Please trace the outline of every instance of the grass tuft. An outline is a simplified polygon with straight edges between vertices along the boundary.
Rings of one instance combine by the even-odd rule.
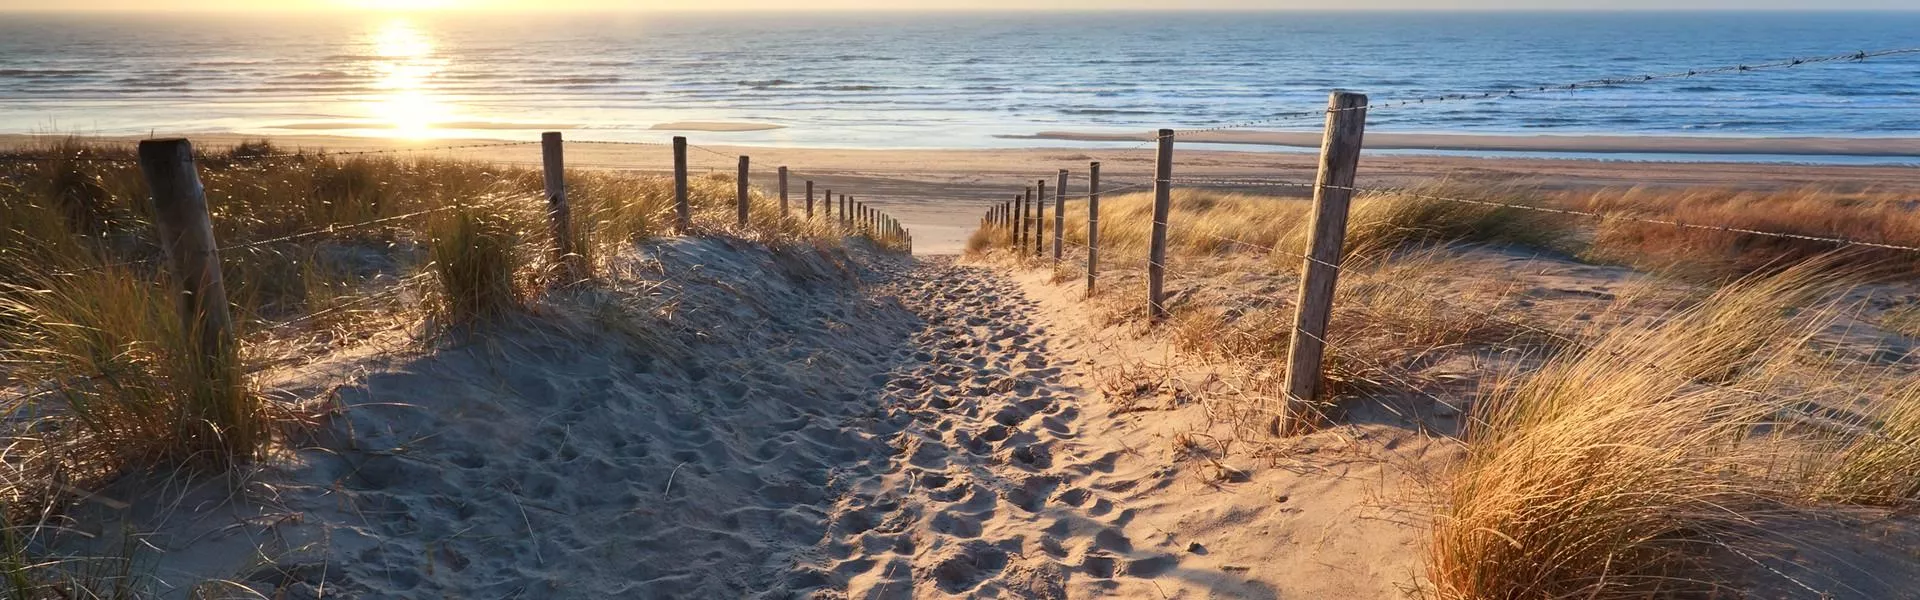
[[[1442,485],[1443,507],[1435,522],[1427,573],[1440,598],[1647,598],[1710,592],[1730,578],[1711,559],[1775,499],[1765,484],[1740,474],[1751,461],[1742,442],[1752,427],[1783,409],[1780,403],[1741,390],[1767,387],[1770,365],[1787,356],[1824,323],[1820,310],[1792,314],[1780,308],[1833,290],[1825,265],[1815,264],[1729,285],[1698,306],[1650,328],[1617,330],[1589,349],[1570,351],[1550,360],[1534,373],[1505,383],[1473,411],[1466,458]],[[1727,386],[1704,384],[1699,376],[1712,376]]]

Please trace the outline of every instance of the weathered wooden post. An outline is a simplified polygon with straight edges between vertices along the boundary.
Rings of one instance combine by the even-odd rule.
[[[1053,245],[1053,256],[1056,266],[1062,261],[1064,240],[1064,211],[1066,199],[1066,192],[1069,174],[1068,170],[1062,169],[1057,173],[1058,181],[1055,198],[1055,217]]]
[[[1174,129],[1160,129],[1157,135],[1158,145],[1154,192],[1153,219],[1150,242],[1150,254],[1148,264],[1149,302],[1150,320],[1157,321],[1167,318],[1168,312],[1164,304],[1164,285],[1168,222],[1170,211]]]
[[[1012,201],[1014,208],[1011,216],[1013,231],[1013,248],[1016,253],[1024,251],[1024,235],[1026,223],[1024,195],[1016,195]]]
[[[217,463],[245,457],[266,437],[260,424],[257,396],[231,392],[243,384],[243,376],[216,242],[203,187],[196,171],[191,143],[184,139],[142,140],[137,147],[139,164],[153,200],[154,214],[164,258],[180,293],[178,307],[184,340],[194,354],[194,381],[174,383],[205,388],[213,393],[192,393],[187,407],[194,425],[207,427],[192,436],[222,454],[212,456]]]
[[[579,276],[577,255],[573,246],[570,223],[570,211],[567,200],[564,170],[564,144],[561,132],[543,132],[542,137],[542,151],[544,183],[550,229],[553,240],[554,264],[560,277],[569,283]]]
[[[815,205],[814,182],[810,180],[805,181],[806,205],[806,210],[805,214],[807,221],[813,219],[815,215]]]
[[[781,165],[778,169],[778,184],[780,208],[780,216],[785,217],[790,215],[789,196],[789,168]]]
[[[737,197],[737,223],[740,227],[744,227],[748,224],[749,212],[749,179],[750,157],[743,155],[738,158],[738,171],[736,179]]]
[[[834,213],[834,195],[830,189],[826,189],[822,199],[823,209],[823,218],[827,220],[831,221]]]
[[[1091,297],[1096,291],[1099,267],[1099,241],[1100,161],[1090,162],[1088,190],[1088,224],[1087,243],[1088,247],[1087,284],[1086,294]]]
[[[1312,427],[1308,408],[1317,397],[1321,380],[1327,330],[1341,262],[1353,184],[1363,143],[1366,115],[1367,95],[1339,91],[1331,93],[1316,184],[1307,260],[1303,262],[1302,276],[1289,352],[1284,413],[1278,428],[1282,434],[1300,433]]]
[[[1035,217],[1037,234],[1033,241],[1034,246],[1033,250],[1035,258],[1044,255],[1047,228],[1046,226],[1047,182],[1044,178],[1038,181],[1038,194],[1034,197],[1036,208]]]
[[[142,140],[138,146],[139,165],[153,199],[159,239],[169,270],[182,289],[178,309],[191,345],[204,361],[201,367],[214,367],[236,350],[231,317],[219,257],[203,187],[197,174],[191,142],[184,139]]]
[[[687,138],[676,135],[673,139],[674,180],[674,198],[676,213],[676,232],[683,234],[687,233],[691,227],[691,215],[688,196],[688,175]]]

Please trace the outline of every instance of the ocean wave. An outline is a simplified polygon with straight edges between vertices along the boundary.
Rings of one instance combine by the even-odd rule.
[[[1060,114],[1094,116],[1135,115],[1151,115],[1162,114],[1162,111],[1150,110],[1120,109],[1062,109],[1058,111]]]
[[[0,77],[6,77],[24,79],[68,79],[88,77],[101,74],[101,71],[88,69],[0,69]]]
[[[280,80],[313,81],[339,81],[363,79],[367,77],[337,70],[325,70],[321,71],[296,73],[274,76],[273,79]]]
[[[514,83],[537,85],[584,86],[615,84],[622,83],[622,79],[618,77],[558,77],[554,78],[534,78],[513,80]]]

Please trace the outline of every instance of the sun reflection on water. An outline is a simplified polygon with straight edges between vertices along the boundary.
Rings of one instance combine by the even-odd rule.
[[[437,123],[447,122],[452,115],[451,108],[439,98],[430,85],[430,79],[441,70],[447,60],[436,56],[434,42],[428,33],[408,18],[397,17],[384,22],[368,34],[372,55],[377,57],[372,66],[378,76],[375,86],[379,91],[370,106],[370,114],[383,123],[391,126],[396,137],[428,138]]]

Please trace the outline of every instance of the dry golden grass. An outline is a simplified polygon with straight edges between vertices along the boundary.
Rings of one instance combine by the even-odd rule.
[[[1355,199],[1350,215],[1346,246],[1348,258],[1376,258],[1406,248],[1458,242],[1500,244],[1558,249],[1568,242],[1568,222],[1551,214],[1521,209],[1446,202],[1401,194],[1364,194]],[[1274,249],[1277,261],[1296,262],[1307,245],[1310,203],[1304,199],[1179,189],[1173,192],[1168,233],[1168,251],[1171,256],[1208,256],[1232,253],[1259,253]],[[1102,199],[1101,240],[1102,252],[1114,257],[1145,257],[1151,240],[1152,194],[1136,193]],[[1529,194],[1505,189],[1432,186],[1414,190],[1421,195],[1476,194],[1527,205],[1537,202]],[[1066,239],[1079,245],[1087,242],[1086,202],[1067,202]]]
[[[1821,460],[1809,494],[1817,500],[1907,508],[1920,500],[1920,378],[1909,376],[1898,383],[1894,391],[1881,401],[1867,422],[1858,424],[1866,433],[1846,436],[1831,454],[1832,460]]]
[[[1743,475],[1756,460],[1743,443],[1753,425],[1768,421],[1787,404],[1738,390],[1771,388],[1769,365],[1793,353],[1806,338],[1825,324],[1823,311],[1787,312],[1831,291],[1831,279],[1817,275],[1826,265],[1812,265],[1729,286],[1702,304],[1649,329],[1618,329],[1590,348],[1564,354],[1532,373],[1507,382],[1472,411],[1466,459],[1447,476],[1427,558],[1427,575],[1439,598],[1648,598],[1709,592],[1729,579],[1711,563],[1719,547],[1777,501],[1779,494],[1763,481]],[[1730,385],[1703,384],[1700,376],[1712,377]]]
[[[1841,503],[1912,508],[1920,498],[1920,383],[1891,369],[1844,379],[1838,364],[1808,359],[1814,337],[1836,319],[1842,281],[1914,275],[1914,256],[1894,251],[1835,252],[1832,244],[1611,220],[1596,229],[1596,220],[1514,208],[1375,194],[1358,199],[1352,212],[1347,259],[1335,305],[1320,412],[1336,410],[1328,400],[1347,394],[1377,395],[1388,387],[1415,394],[1438,392],[1437,384],[1418,377],[1416,364],[1443,356],[1472,356],[1476,347],[1519,358],[1497,363],[1524,370],[1488,372],[1501,383],[1468,414],[1466,457],[1439,481],[1440,502],[1427,557],[1427,592],[1437,598],[1641,598],[1723,593],[1742,575],[1729,547],[1754,555],[1760,520]],[[1172,316],[1163,329],[1178,349],[1248,367],[1250,383],[1270,378],[1290,341],[1294,276],[1305,233],[1303,201],[1184,191],[1176,197],[1169,236]],[[1553,194],[1435,187],[1425,194],[1920,246],[1913,208],[1890,194],[1836,194],[1814,189],[1775,193],[1671,190]],[[1667,280],[1656,294],[1629,286],[1576,331],[1545,323],[1530,327],[1503,295],[1461,288],[1471,268],[1444,247],[1463,243],[1535,248],[1731,283],[1714,289]],[[1092,301],[1102,325],[1137,322],[1144,316],[1138,258],[1146,255],[1150,198],[1141,194],[1103,200],[1104,295]],[[1830,397],[1872,400],[1867,418],[1815,426],[1802,414]],[[970,246],[984,256],[1006,243],[1004,232],[983,232]],[[1895,310],[1886,317],[1900,332],[1914,311]],[[1085,240],[1085,219],[1072,219],[1066,237]],[[1278,411],[1251,407],[1240,397],[1235,409],[1262,416]],[[1084,215],[1084,205],[1072,203],[1068,215]]]
[[[1637,188],[1561,194],[1556,200],[1569,207],[1606,214],[1759,231],[1920,247],[1920,218],[1912,196],[1888,192],[1844,192],[1819,188],[1761,191],[1702,188],[1665,189]],[[1812,257],[1838,250],[1847,252],[1835,265],[1870,276],[1911,278],[1920,275],[1920,252],[1845,246],[1825,242],[1613,219],[1597,224],[1587,257],[1698,278],[1724,278],[1781,268]]]

